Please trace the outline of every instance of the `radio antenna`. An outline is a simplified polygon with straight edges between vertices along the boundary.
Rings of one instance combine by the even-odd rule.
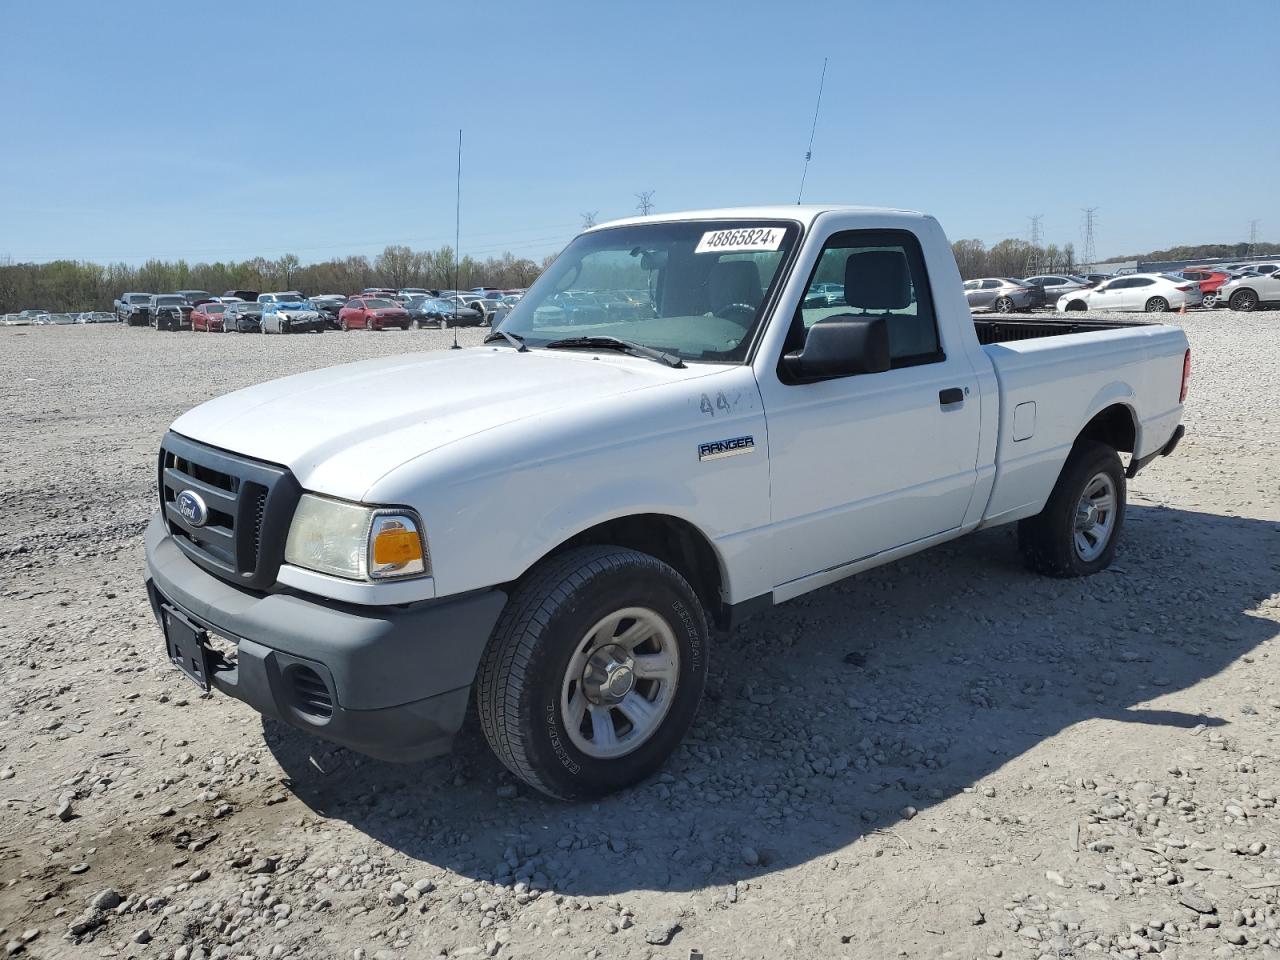
[[[459,318],[459,299],[461,292],[459,288],[460,258],[460,188],[462,145],[462,131],[460,127],[458,142],[455,215],[455,272],[454,305],[455,322],[453,326],[453,343],[451,349],[461,349],[458,342],[457,333]]]
[[[828,60],[824,58],[818,93],[808,149],[806,150],[801,182],[797,200],[797,205],[801,204],[806,180],[808,167],[812,156],[812,150],[818,119]]]

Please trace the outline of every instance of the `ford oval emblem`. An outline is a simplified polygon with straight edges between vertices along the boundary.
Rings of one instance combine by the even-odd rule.
[[[185,490],[178,494],[176,501],[178,509],[182,517],[193,527],[203,527],[208,519],[208,507],[202,498],[192,490]]]

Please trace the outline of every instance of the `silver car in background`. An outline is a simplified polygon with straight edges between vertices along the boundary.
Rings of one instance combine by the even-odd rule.
[[[1084,277],[1062,274],[1051,274],[1049,275],[1039,275],[1026,278],[1023,282],[1040,288],[1044,291],[1046,305],[1053,306],[1062,295],[1084,289],[1094,285]]]
[[[1002,313],[1029,310],[1035,301],[1040,299],[1036,291],[1021,281],[1009,278],[981,278],[964,282],[965,297],[972,310],[988,310]]]

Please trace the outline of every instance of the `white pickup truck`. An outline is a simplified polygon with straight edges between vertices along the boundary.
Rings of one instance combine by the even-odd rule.
[[[656,770],[692,724],[711,662],[710,645],[744,615],[983,527],[1018,521],[1019,546],[1032,570],[1061,578],[1095,573],[1110,564],[1125,516],[1126,478],[1177,444],[1191,356],[1179,327],[1139,322],[972,318],[947,238],[933,217],[899,210],[797,205],[662,215],[597,226],[574,239],[482,347],[374,359],[271,381],[208,402],[177,419],[160,444],[159,510],[146,531],[147,587],[172,661],[193,679],[312,733],[382,759],[411,760],[447,751],[474,696],[483,730],[501,761],[532,787],[561,798],[593,797],[632,784]]]

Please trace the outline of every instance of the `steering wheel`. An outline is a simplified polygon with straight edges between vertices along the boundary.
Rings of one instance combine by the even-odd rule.
[[[715,310],[714,315],[721,318],[738,322],[745,326],[754,318],[757,308],[753,305],[740,302],[727,304]]]

